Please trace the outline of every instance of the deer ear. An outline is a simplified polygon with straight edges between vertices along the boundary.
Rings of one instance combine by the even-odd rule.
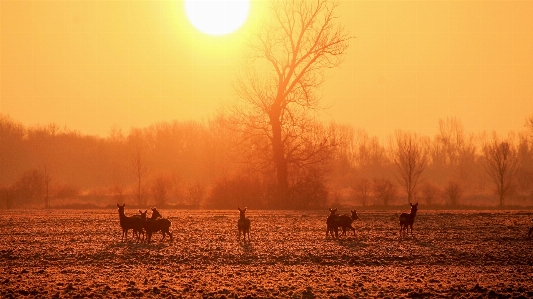
[[[146,209],[144,213],[147,213],[147,211]]]
[[[141,210],[137,210],[140,211],[138,212],[142,214],[142,211]]]
[[[245,206],[244,211],[247,211],[247,207],[246,208]]]
[[[241,211],[240,207],[238,207],[238,210]]]
[[[117,202],[117,207],[121,207],[120,206]]]
[[[410,206],[414,206],[412,205],[414,204],[410,203],[409,202]]]

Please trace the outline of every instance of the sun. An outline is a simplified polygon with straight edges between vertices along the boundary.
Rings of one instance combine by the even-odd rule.
[[[232,33],[241,27],[247,19],[249,12],[250,4],[250,0],[185,0],[185,10],[188,18],[194,27],[200,31],[210,35],[220,36]]]

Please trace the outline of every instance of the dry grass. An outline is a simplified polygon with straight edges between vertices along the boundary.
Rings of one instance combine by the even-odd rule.
[[[174,242],[159,242],[160,234],[155,234],[150,245],[133,243],[130,230],[128,242],[122,243],[117,210],[35,210],[3,211],[0,217],[0,297],[76,297],[111,298],[115,297],[176,298],[330,298],[462,298],[533,297],[533,240],[526,237],[533,212],[501,212],[489,211],[433,212],[420,209],[414,224],[415,237],[398,239],[399,212],[359,212],[360,219],[355,223],[356,237],[350,232],[338,240],[325,237],[327,211],[248,211],[247,216],[252,222],[251,243],[238,242],[236,234],[239,211],[160,211],[171,219]],[[127,215],[133,214],[134,210],[126,210]]]

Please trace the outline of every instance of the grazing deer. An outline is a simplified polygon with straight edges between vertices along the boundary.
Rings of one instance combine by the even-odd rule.
[[[134,237],[135,237],[135,233],[137,233],[137,241],[139,241],[141,232],[144,236],[143,228],[140,217],[136,216],[129,217],[125,215],[124,211],[125,207],[125,202],[122,206],[118,204],[117,205],[120,223],[120,225],[122,229],[122,240],[123,242],[125,237],[127,240],[127,234],[129,229],[133,230]]]
[[[146,231],[146,242],[150,244],[152,234],[155,232],[162,231],[162,237],[160,241],[164,240],[167,233],[170,237],[170,243],[173,239],[172,233],[170,233],[169,229],[171,225],[171,221],[167,219],[161,218],[157,218],[157,213],[160,216],[159,212],[151,214],[153,219],[146,219],[147,210],[143,211],[139,210],[141,220],[143,227]]]
[[[330,214],[327,219],[326,222],[327,226],[326,235],[326,239],[330,233],[333,238],[333,233],[335,233],[335,237],[338,238],[339,217],[340,216],[336,215],[337,209],[338,208],[333,209],[329,208]]]
[[[248,236],[248,240],[250,243],[250,221],[249,219],[245,217],[245,213],[247,210],[246,206],[245,208],[241,210],[239,206],[238,209],[240,213],[240,217],[237,224],[238,228],[238,237],[240,241],[240,237],[241,233],[242,232],[244,243],[246,240],[246,233]]]
[[[411,209],[410,213],[409,214],[405,213],[402,213],[399,218],[400,222],[400,238],[402,235],[402,231],[405,231],[407,236],[409,233],[409,229],[410,227],[411,235],[413,235],[413,228],[414,219],[416,215],[418,203],[414,204],[410,203]]]
[[[346,235],[346,229],[351,229],[354,233],[354,237],[355,235],[355,230],[352,226],[353,221],[358,220],[359,218],[357,214],[356,210],[351,210],[351,216],[345,214],[338,217],[338,227],[342,227],[342,234],[340,235]]]

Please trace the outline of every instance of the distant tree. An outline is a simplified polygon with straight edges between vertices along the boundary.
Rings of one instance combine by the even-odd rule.
[[[425,201],[428,206],[433,204],[436,198],[439,193],[439,188],[435,185],[431,183],[427,182],[421,186],[421,194]]]
[[[376,198],[382,201],[385,206],[389,205],[390,202],[395,198],[396,194],[396,187],[394,183],[388,179],[386,178],[375,178],[373,181],[373,188],[374,194]]]
[[[122,185],[118,183],[116,183],[109,187],[109,194],[110,192],[112,198],[115,203],[119,203],[121,204],[125,202],[125,187]]]
[[[132,168],[136,183],[136,199],[139,206],[144,206],[147,204],[147,200],[144,195],[144,182],[147,176],[149,171],[145,157],[143,156],[143,152],[140,146],[138,144],[134,150],[132,161]]]
[[[45,209],[51,208],[50,207],[50,188],[51,178],[50,174],[49,167],[45,164],[43,168],[43,177],[44,191],[45,195],[44,197]]]
[[[460,183],[454,180],[449,180],[444,190],[444,194],[448,200],[448,201],[451,206],[456,206],[459,202],[459,201],[463,194],[463,188]]]
[[[171,181],[168,177],[161,175],[159,175],[153,180],[151,185],[150,190],[154,199],[155,203],[158,207],[161,206],[165,206],[167,201],[167,195],[171,187]]]
[[[18,198],[20,203],[33,203],[40,202],[44,197],[45,186],[43,173],[37,169],[33,169],[35,170],[28,171],[23,174],[18,181],[14,182],[13,189]]]
[[[207,206],[214,208],[235,208],[235,206],[252,206],[259,207],[263,203],[260,201],[264,196],[260,180],[256,176],[252,176],[243,174],[239,174],[229,177],[222,177],[214,183],[207,199]]]
[[[533,144],[533,116],[532,116],[527,119],[526,120],[526,127],[528,128],[529,132],[529,142]]]
[[[356,199],[360,202],[362,206],[366,206],[368,202],[369,196],[370,198],[371,188],[371,183],[368,179],[364,178],[360,178],[356,183],[354,189]]]
[[[14,204],[14,196],[13,191],[9,188],[4,187],[0,187],[0,203],[1,201],[3,207],[8,210],[12,208]]]
[[[320,171],[312,170],[304,174],[299,176],[296,182],[291,187],[289,190],[293,208],[304,209],[320,209],[326,206],[328,195],[328,191],[324,183],[324,180]]]
[[[391,140],[391,154],[392,160],[396,168],[398,174],[397,178],[407,194],[408,203],[412,202],[413,197],[417,191],[417,187],[420,176],[427,166],[429,161],[428,156],[428,151],[427,140],[413,133],[405,133],[398,130],[395,135],[395,139]]]
[[[504,200],[506,196],[508,196],[512,188],[513,181],[519,168],[519,163],[516,146],[513,145],[511,136],[508,140],[500,141],[496,134],[493,134],[492,138],[484,144],[483,150],[484,164],[485,170],[492,179],[496,187],[496,191],[499,197],[499,204],[501,208],[504,204]]]
[[[198,182],[195,183],[190,185],[187,189],[187,198],[190,205],[195,208],[199,208],[201,204],[204,197],[206,191],[204,186]]]
[[[329,150],[330,144],[327,137],[313,141],[317,127],[314,123],[313,113],[320,109],[318,91],[324,80],[324,71],[340,64],[348,46],[349,37],[341,26],[336,24],[337,19],[335,12],[339,4],[333,0],[306,1],[300,0],[273,0],[270,9],[272,15],[252,38],[249,47],[251,51],[249,59],[244,62],[245,69],[243,75],[237,79],[235,89],[242,102],[242,106],[237,106],[234,114],[243,134],[243,139],[253,142],[252,152],[265,158],[264,162],[275,169],[277,181],[278,205],[287,206],[289,194],[289,174],[295,164],[299,167],[322,162],[323,152]]]

